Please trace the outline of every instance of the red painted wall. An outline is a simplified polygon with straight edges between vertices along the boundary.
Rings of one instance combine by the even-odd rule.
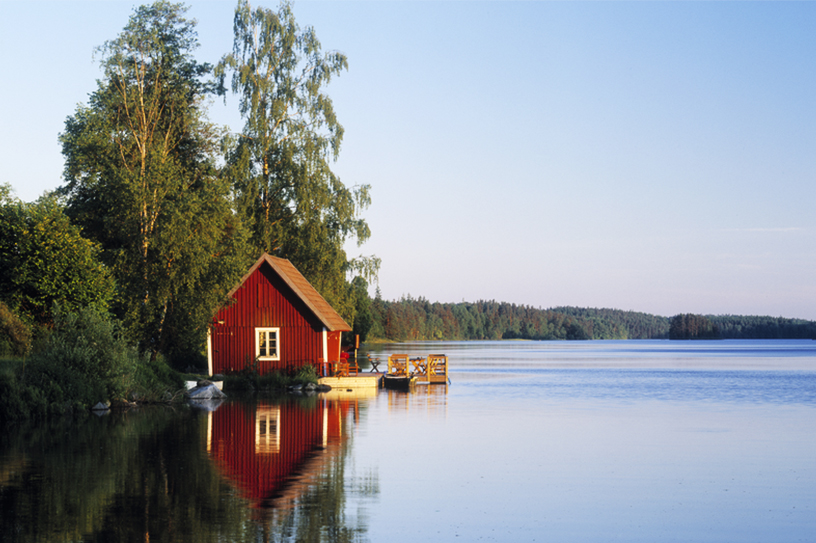
[[[327,332],[327,339],[328,343],[327,347],[328,353],[328,357],[329,361],[333,361],[340,360],[341,348],[341,336],[342,332],[337,331],[335,332]]]
[[[322,340],[323,325],[268,264],[262,264],[234,294],[234,302],[217,313],[214,319],[211,334],[211,344],[214,374],[242,370],[255,359],[255,327],[280,327],[280,361],[259,361],[258,369],[261,374],[276,370],[292,370],[307,364],[313,364],[323,357]],[[340,349],[340,332],[329,332],[328,348],[330,361],[339,359]]]

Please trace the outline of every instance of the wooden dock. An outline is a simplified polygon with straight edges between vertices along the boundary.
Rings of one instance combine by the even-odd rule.
[[[409,389],[411,385],[448,384],[448,357],[443,354],[431,354],[426,357],[411,357],[406,354],[391,354],[388,358],[388,367],[386,373],[359,373],[356,363],[351,364],[347,361],[343,361],[333,364],[332,369],[335,375],[318,378],[318,384],[331,386],[333,391],[377,390],[385,385],[389,388],[402,388]],[[372,362],[372,367],[376,368],[376,364]],[[323,370],[328,371],[327,365]],[[352,367],[354,371],[347,370]]]
[[[319,384],[331,386],[333,390],[336,389],[361,389],[370,388],[376,390],[380,385],[380,381],[382,378],[382,374],[359,374],[354,376],[321,377],[317,380]]]
[[[446,355],[442,354],[431,354],[426,357],[417,357],[411,358],[406,354],[391,354],[388,359],[388,368],[387,375],[391,378],[395,379],[400,378],[409,378],[417,384],[446,384],[448,381],[448,359]]]

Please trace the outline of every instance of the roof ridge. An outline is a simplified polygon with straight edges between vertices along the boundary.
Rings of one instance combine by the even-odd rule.
[[[288,259],[272,256],[265,251],[239,282],[227,295],[231,297],[265,261],[307,306],[329,331],[351,331],[351,327],[346,322]]]

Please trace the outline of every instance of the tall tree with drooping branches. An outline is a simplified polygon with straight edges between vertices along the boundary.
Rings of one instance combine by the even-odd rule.
[[[374,257],[349,259],[344,250],[345,241],[353,238],[361,245],[370,235],[369,227],[359,213],[370,204],[369,185],[346,187],[330,167],[340,150],[344,130],[336,117],[332,101],[325,91],[332,78],[348,68],[346,56],[336,50],[324,53],[312,27],[300,28],[296,22],[291,3],[284,1],[276,11],[260,7],[254,8],[245,0],[239,0],[235,13],[233,52],[224,57],[216,69],[223,89],[230,74],[232,91],[238,95],[240,111],[245,124],[228,158],[230,175],[235,187],[239,210],[250,228],[252,245],[257,253],[265,251],[290,259],[316,288],[350,323],[353,319],[354,295],[347,278],[351,272],[372,277],[380,262]]]

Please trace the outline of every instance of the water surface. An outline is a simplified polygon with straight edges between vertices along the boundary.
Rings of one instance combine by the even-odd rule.
[[[374,346],[373,355],[446,353],[451,359],[451,384],[366,395],[337,390],[328,396],[278,401],[231,402],[203,408],[151,409],[24,428],[2,435],[0,451],[0,541],[501,541],[672,541],[731,542],[816,541],[816,341],[685,341],[533,342],[529,341],[428,343]]]

